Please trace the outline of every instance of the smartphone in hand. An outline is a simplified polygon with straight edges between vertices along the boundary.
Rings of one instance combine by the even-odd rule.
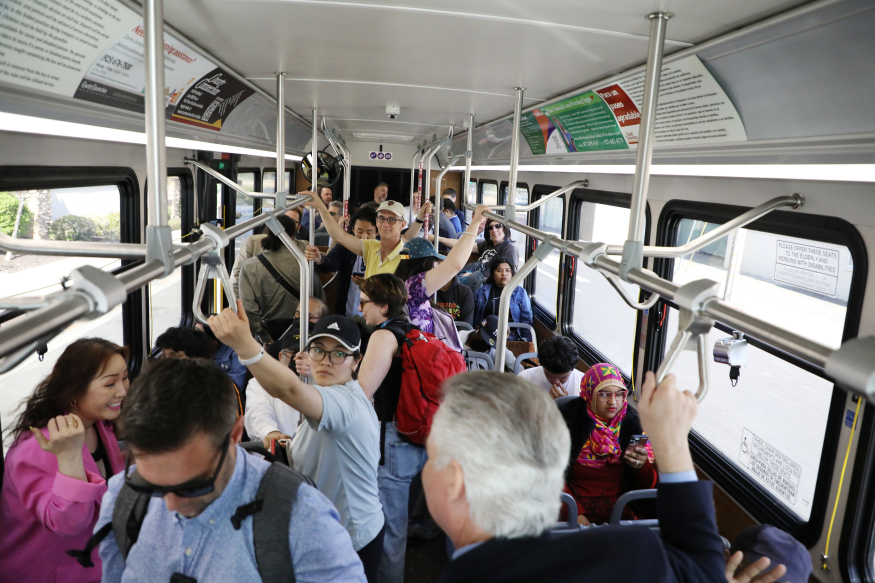
[[[630,440],[627,450],[634,450],[638,447],[644,447],[648,443],[649,439],[648,435],[633,435]]]

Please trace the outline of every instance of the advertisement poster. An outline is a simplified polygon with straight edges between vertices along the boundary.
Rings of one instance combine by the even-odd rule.
[[[0,81],[137,113],[144,113],[145,71],[144,30],[141,15],[112,0],[69,0],[51,3],[45,0],[1,0],[0,5]],[[253,89],[187,44],[165,32],[164,39],[165,94],[166,115],[171,120],[217,131],[234,107],[254,93]]]
[[[535,155],[545,154],[637,148],[644,87],[644,72],[611,84],[535,110],[522,116],[521,133]],[[655,143],[662,145],[746,141],[746,133],[739,115],[723,90],[697,57],[693,55],[664,66],[662,70],[655,128]]]
[[[190,87],[179,102],[172,116],[173,120],[217,131],[221,130],[222,123],[234,107],[254,93],[254,90],[236,78],[220,68],[214,68]]]
[[[113,44],[95,60],[74,94],[75,98],[111,106],[139,113],[144,113],[144,82],[145,78],[144,29],[140,21],[118,37]],[[165,65],[165,105],[169,114],[173,112],[183,94],[191,84],[215,68],[214,64],[190,47],[165,33],[164,53]]]

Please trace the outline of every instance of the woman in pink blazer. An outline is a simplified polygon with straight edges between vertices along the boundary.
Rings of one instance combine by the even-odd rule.
[[[14,440],[6,458],[0,502],[0,582],[100,582],[101,564],[96,552],[91,553],[95,567],[84,568],[64,551],[84,548],[96,522],[107,479],[125,467],[111,423],[117,417],[129,385],[126,360],[129,350],[102,339],[79,339],[66,348],[48,377],[40,383],[26,403],[11,432]]]

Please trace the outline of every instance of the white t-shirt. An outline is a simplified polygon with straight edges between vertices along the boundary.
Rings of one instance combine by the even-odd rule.
[[[301,417],[299,412],[279,399],[270,396],[254,377],[249,382],[246,389],[246,408],[244,418],[244,426],[251,439],[262,440],[265,436],[274,431],[278,431],[291,437],[295,436]]]
[[[536,367],[521,371],[518,376],[531,382],[549,393],[550,389],[552,385],[545,376],[543,367]],[[562,386],[569,396],[580,396],[580,385],[585,374],[577,369],[573,369],[568,379]]]

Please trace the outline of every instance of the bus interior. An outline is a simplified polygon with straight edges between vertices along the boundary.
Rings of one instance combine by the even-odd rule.
[[[690,441],[699,477],[713,481],[719,533],[730,540],[750,524],[773,524],[807,547],[818,582],[875,581],[875,277],[868,272],[868,255],[875,252],[875,8],[871,0],[755,0],[569,1],[347,0],[142,0],[0,1],[0,250],[0,429],[9,428],[19,406],[74,339],[94,335],[131,347],[130,370],[134,376],[149,356],[156,336],[170,326],[188,326],[229,304],[228,282],[196,261],[211,254],[230,269],[238,249],[274,213],[301,202],[295,193],[329,185],[345,211],[371,200],[376,184],[387,183],[389,199],[417,208],[429,197],[453,187],[468,218],[479,203],[509,227],[521,257],[517,281],[531,296],[537,341],[559,334],[575,340],[582,370],[599,361],[615,364],[634,392],[646,371],[672,372],[702,399]]]

